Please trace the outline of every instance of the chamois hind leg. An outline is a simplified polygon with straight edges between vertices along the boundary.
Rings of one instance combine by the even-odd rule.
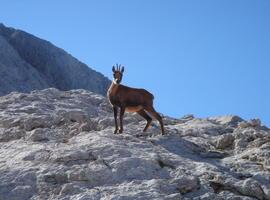
[[[118,123],[117,119],[118,109],[116,106],[113,106],[114,115],[115,125],[115,129],[114,134],[117,134],[118,130]]]
[[[125,107],[121,107],[120,110],[120,126],[119,133],[122,133],[123,131],[123,118],[125,111]]]
[[[144,132],[146,132],[152,121],[152,118],[143,110],[138,111],[136,112],[145,119],[147,120],[147,123],[143,131]]]
[[[159,121],[161,128],[162,135],[164,135],[165,134],[163,122],[162,118],[155,110],[152,106],[147,107],[146,109],[153,117]]]

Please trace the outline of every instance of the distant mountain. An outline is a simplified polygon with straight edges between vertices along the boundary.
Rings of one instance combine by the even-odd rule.
[[[109,79],[108,79],[101,74],[91,69],[86,65],[75,58],[63,50],[46,41],[23,31],[6,27],[0,23],[0,95],[4,95],[13,91],[26,92],[53,87],[61,90],[80,89],[85,89],[100,94],[104,95],[110,83]]]

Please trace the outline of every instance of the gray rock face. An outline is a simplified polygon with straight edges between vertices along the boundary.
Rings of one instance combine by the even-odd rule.
[[[43,89],[53,87],[61,90],[84,89],[100,94],[105,94],[110,83],[108,79],[101,74],[91,69],[61,49],[48,42],[25,32],[11,28],[7,28],[2,24],[0,24],[0,87],[0,95],[8,94],[13,91],[28,92],[37,89]]]
[[[166,200],[193,199],[197,200],[224,199],[270,199],[270,163],[269,159],[270,139],[270,131],[259,123],[253,124],[254,120],[247,122],[235,116],[226,116],[203,119],[192,117],[177,119],[165,117],[167,135],[161,136],[158,125],[152,125],[147,133],[141,133],[146,122],[136,115],[126,114],[125,120],[124,133],[115,136],[112,110],[110,105],[104,97],[85,90],[74,90],[62,92],[56,89],[48,89],[40,91],[34,91],[28,94],[14,92],[0,98],[0,199],[37,200],[49,199],[60,200],[106,200],[110,199],[119,200]],[[240,126],[244,123],[250,124],[249,126]]]

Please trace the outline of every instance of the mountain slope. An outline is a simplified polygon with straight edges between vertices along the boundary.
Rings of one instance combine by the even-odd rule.
[[[106,200],[110,199],[119,200],[178,200],[243,199],[247,200],[258,199],[270,199],[270,169],[269,154],[270,144],[269,129],[261,125],[259,120],[245,121],[236,116],[225,116],[202,119],[187,116],[180,119],[164,118],[167,135],[161,136],[158,124],[153,124],[147,133],[141,133],[146,122],[136,115],[126,115],[124,119],[124,133],[114,135],[114,122],[110,104],[104,97],[85,90],[75,90],[63,92],[55,89],[47,89],[24,94],[15,92],[0,98],[0,199],[25,200],[39,200],[43,199],[66,200]]]
[[[0,24],[0,74],[1,78],[0,83],[0,95],[6,94],[12,91],[28,92],[32,90],[53,87],[63,90],[78,89],[86,89],[93,92],[104,95],[109,85],[109,80],[101,74],[91,69],[61,49],[56,47],[50,43],[25,32],[11,28],[7,28],[2,24]]]

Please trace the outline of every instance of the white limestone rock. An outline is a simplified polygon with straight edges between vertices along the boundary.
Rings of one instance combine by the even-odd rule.
[[[114,120],[112,111],[108,102],[104,97],[85,90],[74,90],[62,92],[56,89],[47,89],[40,91],[34,91],[29,94],[13,93],[0,98],[0,199],[44,200],[42,199],[71,200],[139,199],[144,200],[212,199],[270,199],[269,172],[270,167],[269,157],[270,141],[269,130],[259,124],[245,127],[235,126],[238,117],[222,117],[201,119],[191,116],[180,119],[166,117],[166,135],[162,136],[158,125],[155,121],[146,133],[141,132],[146,123],[141,117],[131,114],[126,114],[124,120],[124,134],[114,134]]]
[[[216,143],[216,147],[219,149],[225,149],[229,147],[233,144],[234,140],[234,136],[231,134],[225,134],[221,136],[217,139]]]

